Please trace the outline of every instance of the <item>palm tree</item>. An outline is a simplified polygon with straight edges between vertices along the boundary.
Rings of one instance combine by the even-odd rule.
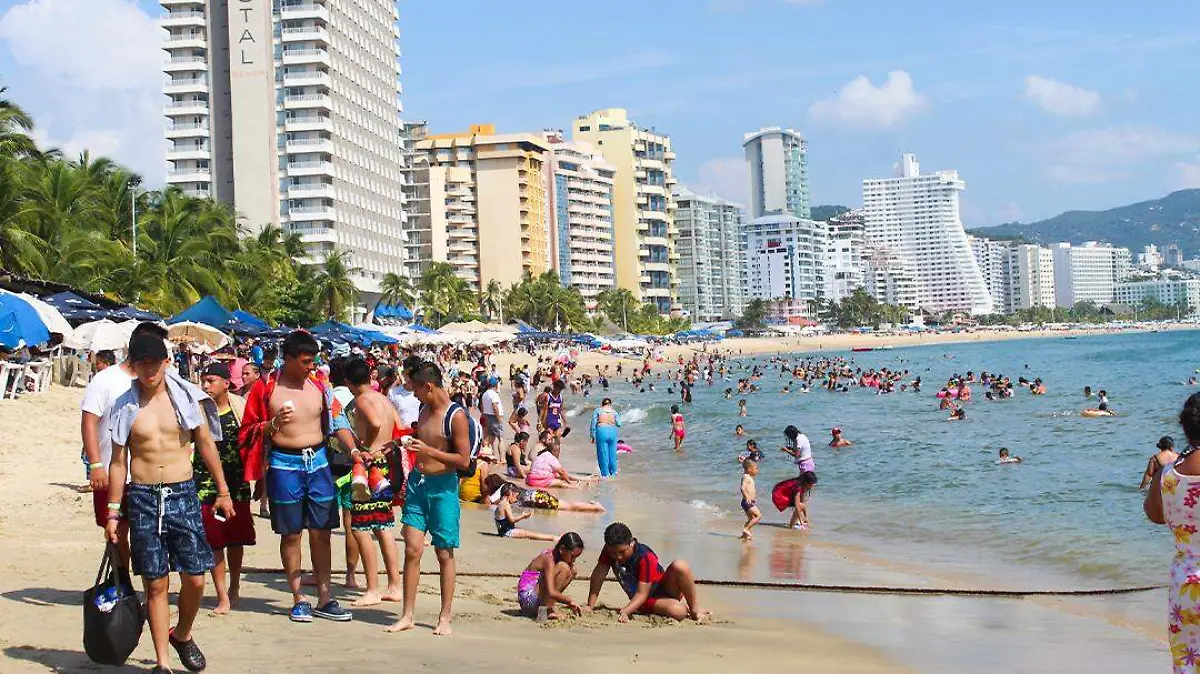
[[[402,305],[410,309],[413,309],[414,289],[410,278],[390,271],[383,278],[381,284],[381,302],[385,304]]]
[[[340,321],[345,321],[347,309],[356,302],[358,291],[350,277],[362,272],[361,268],[351,266],[349,259],[353,251],[346,249],[336,249],[326,257],[315,279],[318,290],[318,297],[328,317]]]
[[[624,288],[612,288],[601,291],[597,297],[597,306],[607,317],[627,332],[630,330],[630,318],[638,310],[638,303],[632,292]]]
[[[34,122],[31,116],[18,106],[6,98],[1,98],[7,92],[7,87],[0,87],[0,157],[11,158],[30,158],[39,156],[39,152],[36,144],[30,135],[34,128]]]
[[[0,157],[0,267],[10,270],[25,273],[34,273],[43,267],[44,262],[37,237],[26,230],[21,219],[22,207],[22,187],[19,183],[20,167],[14,160]]]
[[[491,319],[498,318],[502,324],[504,321],[503,304],[504,292],[500,283],[497,279],[492,279],[488,283],[485,289],[481,294],[480,298],[481,302],[481,312]]]

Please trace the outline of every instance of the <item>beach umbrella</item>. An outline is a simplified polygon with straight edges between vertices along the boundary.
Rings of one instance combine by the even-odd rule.
[[[168,326],[168,338],[173,341],[194,343],[215,351],[222,348],[230,343],[230,339],[226,334],[207,324],[184,321]]]
[[[105,350],[124,350],[127,346],[133,330],[140,322],[133,320],[117,323],[107,319],[103,319],[77,326],[71,336],[65,338],[64,345],[69,348],[94,352]]]
[[[43,297],[42,300],[64,313],[70,311],[93,310],[102,310],[103,308],[99,305],[82,297],[74,292],[66,291]]]
[[[33,306],[15,294],[5,292],[0,294],[0,346],[11,349],[27,346],[34,346],[46,343],[50,340],[50,333],[45,324]]]
[[[142,321],[153,321],[158,322],[163,321],[161,317],[157,315],[130,305],[111,311],[110,318],[115,318]]]
[[[265,332],[271,330],[270,325],[262,319],[250,313],[240,309],[232,311],[232,315],[241,323],[243,328],[251,328],[256,332]]]
[[[58,309],[40,299],[24,293],[20,293],[15,295],[31,305],[40,317],[50,333],[62,335],[64,338],[70,335],[72,331],[71,325]]]

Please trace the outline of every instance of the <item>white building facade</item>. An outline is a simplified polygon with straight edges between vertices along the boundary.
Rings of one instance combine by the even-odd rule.
[[[1008,250],[1005,274],[1008,284],[1006,313],[1038,307],[1052,308],[1056,305],[1054,262],[1053,252],[1049,248],[1031,244],[1011,244]]]
[[[1179,307],[1181,317],[1200,315],[1200,279],[1190,278],[1160,278],[1156,279],[1121,282],[1114,287],[1114,299],[1116,303],[1135,307],[1150,299],[1166,305]]]
[[[827,245],[823,271],[825,279],[825,299],[839,302],[852,294],[855,290],[865,287],[865,270],[867,251],[865,237],[865,217],[862,210],[847,212],[832,218],[827,222]]]
[[[919,308],[917,284],[915,276],[904,261],[891,251],[879,248],[868,248],[864,263],[864,290],[881,303],[903,307],[914,314]]]
[[[746,262],[747,276],[746,299],[761,299],[772,303],[771,319],[794,324],[814,319],[813,302],[824,297],[823,255],[827,244],[824,223],[798,218],[789,214],[779,214],[756,218],[746,226]]]
[[[563,285],[579,290],[589,311],[596,310],[598,294],[615,286],[615,264],[613,248],[613,186],[615,169],[587,143],[569,141],[559,132],[546,132],[545,137],[550,149],[550,178],[551,242],[550,265],[556,270]]]
[[[1129,250],[1097,242],[1089,242],[1079,245],[1062,242],[1052,248],[1055,279],[1056,306],[1069,308],[1080,302],[1089,301],[1098,304],[1114,302],[1116,284],[1125,279],[1130,271],[1131,256]]]
[[[968,240],[992,300],[994,313],[1009,313],[1011,308],[1009,262],[1010,242],[992,240],[987,238],[967,235]]]
[[[336,250],[351,250],[350,265],[362,270],[353,279],[361,291],[376,292],[385,273],[404,273],[404,172],[397,11],[393,0],[359,0],[347,3],[328,0],[242,0],[232,3],[197,0],[160,0],[164,8],[166,93],[168,183],[194,196],[215,198],[232,205],[253,229],[272,224],[301,235],[306,245],[306,262],[319,263]]]
[[[908,268],[915,278],[919,305],[927,311],[966,311],[978,315],[993,313],[995,306],[960,220],[958,194],[966,187],[955,171],[943,171],[922,175],[914,155],[904,154],[895,177],[884,179],[870,179],[862,182],[867,244],[893,252]]]
[[[744,135],[743,145],[750,178],[750,196],[749,217],[752,219],[772,214],[790,214],[802,220],[811,218],[811,210],[808,180],[807,143],[800,133],[790,129],[771,127]]]
[[[745,223],[745,211],[741,205],[713,196],[701,196],[684,188],[675,194],[675,228],[677,232],[676,250],[678,254],[679,300],[684,311],[688,312],[693,321],[719,321],[740,316],[743,308],[743,269],[745,265],[745,253],[742,247],[742,233]]]

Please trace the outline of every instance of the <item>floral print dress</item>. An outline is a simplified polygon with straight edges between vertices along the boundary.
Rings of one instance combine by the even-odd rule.
[[[1163,472],[1161,480],[1161,494],[1166,523],[1173,533],[1177,551],[1170,572],[1169,595],[1169,641],[1175,674],[1197,674],[1200,670],[1200,534],[1197,529],[1200,524],[1197,507],[1200,502],[1200,476],[1181,475],[1173,464]]]

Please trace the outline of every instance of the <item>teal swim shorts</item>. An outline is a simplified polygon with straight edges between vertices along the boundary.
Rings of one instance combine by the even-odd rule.
[[[453,470],[441,475],[425,476],[415,468],[409,473],[405,502],[403,507],[401,523],[430,534],[434,547],[440,549],[458,549],[460,542],[460,506],[458,498],[458,476]]]

